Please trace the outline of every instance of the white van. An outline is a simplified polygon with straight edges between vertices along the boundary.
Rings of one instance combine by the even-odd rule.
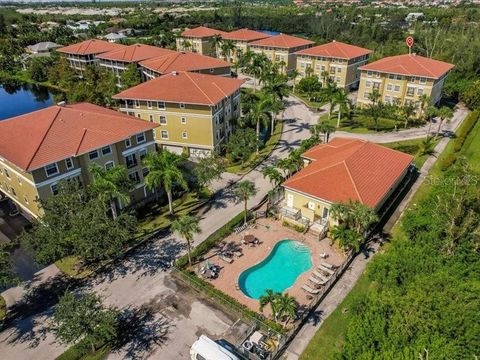
[[[202,334],[197,341],[193,344],[191,348],[190,353],[191,360],[242,360],[237,356],[231,352],[206,336]]]

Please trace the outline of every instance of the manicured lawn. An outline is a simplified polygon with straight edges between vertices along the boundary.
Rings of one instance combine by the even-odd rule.
[[[372,118],[365,116],[361,114],[354,114],[351,121],[344,117],[341,118],[339,130],[354,133],[364,134],[368,133],[387,132],[395,131],[396,124],[399,130],[403,129],[396,120],[392,119],[384,118],[379,119],[378,127],[378,131],[375,130],[375,124]],[[338,116],[336,112],[333,112],[331,117],[332,118],[328,119],[328,113],[320,118],[320,121],[328,120],[330,124],[336,127],[338,119]]]
[[[323,102],[310,101],[307,96],[298,92],[292,92],[291,94],[298,98],[302,101],[308,106],[316,110],[326,104],[327,103]]]
[[[334,354],[341,349],[348,324],[348,308],[352,303],[353,299],[366,293],[370,287],[375,285],[370,283],[365,273],[362,274],[357,283],[344,300],[326,320],[317,332],[300,358],[301,360],[320,359],[330,359],[334,358]],[[461,155],[465,156],[474,169],[480,171],[480,122],[477,122],[474,128],[469,135],[461,151]],[[454,153],[454,141],[451,140],[448,144],[444,151],[438,158],[436,162],[430,170],[429,177],[438,177],[442,175],[441,163],[444,158]],[[406,209],[416,206],[416,203],[428,193],[430,186],[428,182],[424,182],[413,197]],[[400,226],[401,222],[397,222],[391,232],[393,241],[404,236]],[[399,142],[390,144],[392,147],[396,146],[413,148],[414,143]],[[383,250],[388,252],[388,243]],[[411,140],[414,142],[419,140]]]
[[[75,256],[69,256],[55,262],[55,264],[59,269],[61,271],[65,274],[69,276],[74,278],[81,279],[86,277],[90,275],[93,271],[91,268],[83,267],[79,270],[78,266],[80,259]]]
[[[415,166],[419,169],[423,166],[424,162],[428,159],[429,155],[427,154],[421,154],[421,149],[422,143],[425,139],[421,138],[417,139],[402,141],[380,144],[382,145],[402,152],[407,153],[414,156],[414,162]],[[439,140],[435,140],[435,147]]]
[[[369,286],[371,286],[365,273],[359,279],[351,291],[340,305],[332,313],[325,321],[300,357],[300,360],[307,360],[330,359],[334,359],[334,354],[340,350],[344,342],[344,337],[348,322],[349,319],[348,314],[349,309],[352,304],[355,297],[360,296],[367,293]]]
[[[271,153],[274,149],[278,143],[282,135],[283,121],[277,120],[275,125],[275,129],[274,133],[267,141],[262,149],[260,149],[259,154],[253,154],[250,159],[243,164],[234,164],[226,167],[226,171],[235,174],[245,174],[252,170],[259,164],[265,160]]]
[[[3,320],[6,314],[6,304],[4,299],[1,295],[0,298],[0,324]]]

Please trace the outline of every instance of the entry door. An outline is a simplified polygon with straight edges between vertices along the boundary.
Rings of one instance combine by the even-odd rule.
[[[325,207],[323,208],[323,212],[322,216],[324,219],[328,219],[329,213],[329,209]]]
[[[291,194],[287,194],[287,206],[293,208],[293,195]]]

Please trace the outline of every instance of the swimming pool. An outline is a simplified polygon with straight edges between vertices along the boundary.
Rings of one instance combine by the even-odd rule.
[[[238,280],[239,286],[243,293],[247,296],[254,299],[258,299],[264,294],[266,289],[270,289],[276,292],[282,292],[293,285],[297,278],[303,273],[312,267],[310,248],[298,241],[286,239],[281,241],[276,244],[268,256],[261,262],[249,268],[241,273]]]

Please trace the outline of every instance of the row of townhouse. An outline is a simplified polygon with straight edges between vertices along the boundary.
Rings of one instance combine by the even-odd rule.
[[[112,43],[97,39],[84,40],[85,41],[57,49],[67,60],[72,68],[82,77],[88,65],[89,66],[100,66],[110,71],[116,76],[118,85],[121,85],[120,80],[121,75],[132,63],[136,66],[141,74],[144,81],[172,71],[187,71],[224,76],[231,76],[231,64],[223,60],[199,54],[180,52],[168,49],[142,44],[125,45]]]
[[[218,51],[222,40],[233,41],[234,49],[230,53],[229,61],[234,62],[248,49],[256,53],[263,53],[274,63],[281,64],[281,68],[286,74],[296,69],[300,78],[316,75],[323,85],[328,81],[347,91],[359,89],[357,101],[360,107],[370,103],[370,94],[375,90],[379,91],[382,101],[387,103],[410,104],[419,104],[423,94],[428,96],[432,105],[438,104],[441,98],[444,80],[454,65],[412,54],[387,57],[368,64],[372,50],[336,41],[316,46],[312,41],[284,34],[272,35],[247,29],[226,32],[202,26],[185,30],[177,40],[177,48],[207,55],[221,57],[225,56]]]
[[[129,177],[134,185],[130,195],[133,202],[138,201],[152,194],[150,189],[145,187],[144,178],[148,171],[142,164],[142,159],[150,152],[156,151],[153,130],[158,125],[136,119],[116,111],[107,109],[88,103],[81,103],[73,105],[60,104],[9,119],[0,122],[0,194],[9,197],[26,218],[35,218],[41,216],[43,211],[38,201],[43,200],[57,193],[59,182],[63,180],[75,180],[84,185],[91,184],[92,178],[89,168],[93,162],[107,169],[115,165],[123,165],[127,167]]]

